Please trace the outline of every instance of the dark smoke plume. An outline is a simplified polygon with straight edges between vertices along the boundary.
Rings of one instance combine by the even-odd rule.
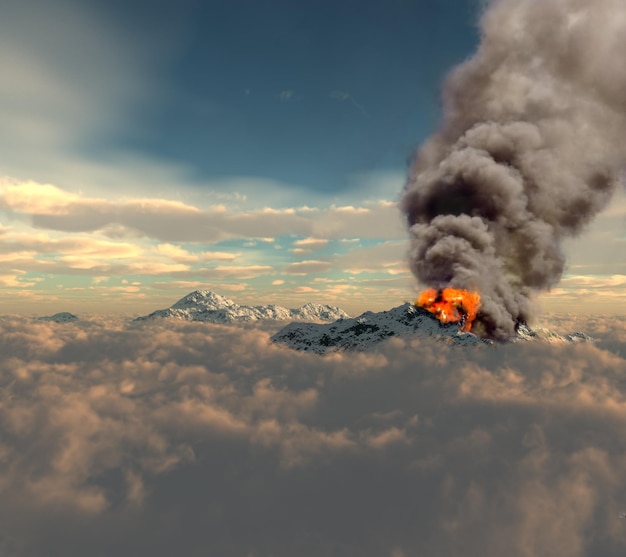
[[[566,263],[560,246],[564,237],[577,234],[606,205],[620,182],[626,153],[626,0],[493,0],[481,19],[482,40],[477,54],[451,73],[444,87],[444,114],[442,126],[420,149],[413,162],[401,202],[411,232],[411,268],[421,283],[435,288],[449,286],[480,291],[483,303],[478,322],[479,333],[501,339],[512,336],[516,323],[531,319],[533,294],[552,287],[560,280]]]

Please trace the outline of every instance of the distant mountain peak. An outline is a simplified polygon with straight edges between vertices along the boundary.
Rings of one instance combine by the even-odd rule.
[[[175,318],[190,321],[199,321],[217,323],[232,323],[262,321],[323,321],[327,322],[349,317],[347,313],[337,307],[310,302],[297,309],[289,309],[276,304],[252,306],[238,304],[227,298],[209,290],[197,290],[185,296],[168,308],[155,311],[148,315],[136,318],[135,321],[142,321],[163,318]]]
[[[571,342],[569,343],[589,342],[593,341],[593,338],[582,332],[576,332],[564,335],[560,335],[552,330],[543,327],[532,329],[527,323],[523,322],[516,325],[516,337],[512,340],[516,341],[537,340],[541,340],[547,342],[554,343]]]
[[[187,294],[170,307],[173,309],[186,309],[193,308],[220,309],[235,306],[235,302],[223,296],[212,291],[200,289]]]
[[[43,321],[49,322],[64,323],[77,321],[79,318],[75,315],[71,313],[67,312],[60,312],[50,316],[39,317],[38,320]]]

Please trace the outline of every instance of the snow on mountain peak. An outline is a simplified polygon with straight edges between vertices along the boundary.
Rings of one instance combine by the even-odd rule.
[[[236,305],[233,301],[212,291],[199,289],[183,297],[170,307],[173,309],[192,309],[203,308],[209,310],[213,310],[222,309]]]
[[[169,308],[155,311],[148,315],[136,318],[136,322],[161,318],[176,318],[189,321],[199,321],[217,323],[226,323],[247,322],[268,320],[277,321],[332,321],[348,317],[344,311],[337,307],[313,303],[309,303],[297,309],[289,309],[275,304],[255,306],[240,305],[225,297],[208,290],[196,290],[179,300]]]
[[[295,310],[291,310],[292,318],[301,320],[322,321],[334,321],[340,319],[344,319],[350,317],[347,313],[341,309],[335,306],[326,305],[310,302]]]

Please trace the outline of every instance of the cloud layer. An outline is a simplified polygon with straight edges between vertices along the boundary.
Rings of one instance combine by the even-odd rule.
[[[596,345],[567,346],[532,344],[463,351],[424,342],[391,342],[373,354],[347,354],[321,358],[268,345],[269,331],[185,323],[127,324],[121,321],[89,321],[63,325],[5,318],[0,321],[0,532],[0,553],[13,557],[103,555],[345,556],[483,555],[544,556],[622,555],[626,547],[626,525],[616,515],[626,507],[626,445],[622,436],[626,411],[622,377],[626,369],[626,321],[615,318],[572,323],[570,318],[553,319],[561,327],[581,329],[600,338]]]

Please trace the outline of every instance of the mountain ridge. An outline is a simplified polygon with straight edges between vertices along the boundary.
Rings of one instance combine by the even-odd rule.
[[[147,315],[138,317],[132,321],[146,321],[163,318],[173,318],[190,321],[197,321],[226,324],[230,323],[264,321],[315,321],[330,322],[350,316],[339,307],[310,302],[298,308],[289,309],[275,304],[253,306],[245,305],[240,305],[229,299],[212,291],[200,289],[192,292],[180,299],[168,308],[155,311]]]

